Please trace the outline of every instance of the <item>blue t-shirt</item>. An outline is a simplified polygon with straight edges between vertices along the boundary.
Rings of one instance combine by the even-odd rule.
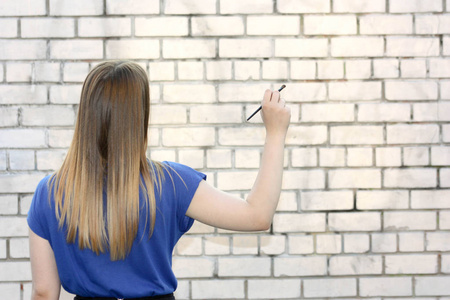
[[[149,225],[145,226],[145,215],[141,214],[138,232],[130,253],[124,260],[111,261],[109,252],[98,255],[88,249],[80,250],[78,246],[78,240],[70,244],[66,242],[65,228],[58,229],[58,221],[55,214],[54,201],[48,202],[48,183],[50,176],[45,177],[38,185],[32,201],[27,220],[31,230],[39,236],[49,241],[54,253],[61,283],[64,289],[71,293],[86,297],[102,297],[133,298],[169,294],[175,291],[177,282],[172,270],[172,254],[174,246],[182,235],[190,229],[194,220],[185,215],[188,208],[201,180],[207,179],[205,175],[181,164],[170,162],[163,162],[170,167],[165,172],[166,179],[163,184],[161,198],[158,192],[155,193],[156,201],[156,217],[153,235],[148,240],[148,229]]]

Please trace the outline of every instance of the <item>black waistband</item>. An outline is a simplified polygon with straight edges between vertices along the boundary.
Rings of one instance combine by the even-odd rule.
[[[170,300],[175,299],[173,293],[170,294],[146,297],[134,298],[123,298],[123,300],[154,300],[156,299],[161,300],[165,299]],[[120,299],[122,298],[104,297],[86,297],[78,296],[78,295],[73,299],[76,300],[115,300]]]

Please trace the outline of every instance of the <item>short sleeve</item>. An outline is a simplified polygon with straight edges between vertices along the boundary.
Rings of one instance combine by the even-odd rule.
[[[171,175],[174,185],[175,191],[175,196],[177,203],[177,215],[179,222],[179,230],[184,233],[188,231],[191,227],[194,221],[194,220],[186,215],[186,213],[201,181],[206,179],[206,175],[191,168],[185,165],[177,163],[171,162],[163,162],[169,166],[169,171]]]
[[[47,240],[50,240],[50,233],[48,223],[48,214],[51,210],[50,205],[48,199],[48,187],[47,187],[49,176],[48,176],[43,179],[39,183],[33,196],[27,218],[28,225],[33,232],[39,236]]]

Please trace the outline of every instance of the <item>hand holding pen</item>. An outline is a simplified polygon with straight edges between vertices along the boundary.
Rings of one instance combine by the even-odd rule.
[[[262,109],[262,104],[254,113],[247,118],[247,122],[248,121],[256,114]],[[282,90],[287,86],[283,84],[278,90],[279,93]]]

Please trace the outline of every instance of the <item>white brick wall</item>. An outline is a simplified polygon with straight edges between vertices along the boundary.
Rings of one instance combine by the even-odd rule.
[[[168,159],[187,164],[207,174],[211,184],[241,196],[248,195],[260,163],[264,132],[260,114],[249,123],[244,121],[259,105],[265,89],[288,85],[280,94],[292,110],[291,126],[287,135],[283,189],[271,229],[260,233],[240,233],[215,229],[197,222],[175,249],[173,268],[179,279],[177,299],[360,299],[450,299],[450,293],[450,124],[450,0],[137,0],[14,0],[0,1],[0,293],[4,299],[23,300],[31,298],[31,279],[28,249],[26,216],[34,190],[39,180],[59,167],[71,142],[82,84],[90,69],[104,59],[127,59],[139,62],[149,73],[152,107],[148,151],[153,159]],[[63,292],[61,299],[74,298]]]

